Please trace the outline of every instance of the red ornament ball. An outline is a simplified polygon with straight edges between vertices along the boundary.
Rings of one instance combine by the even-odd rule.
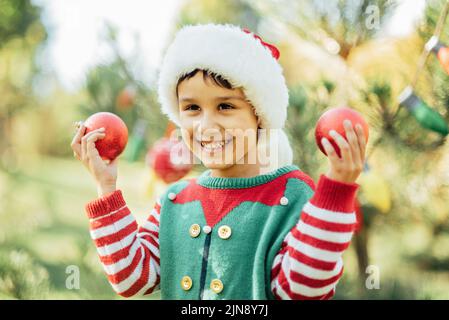
[[[192,154],[185,144],[181,141],[172,140],[168,138],[159,139],[148,152],[146,158],[147,163],[154,171],[158,177],[162,179],[166,183],[171,183],[179,180],[189,173],[193,166]]]
[[[122,119],[113,113],[107,112],[99,112],[92,115],[85,121],[84,125],[86,128],[86,134],[91,131],[104,127],[105,129],[105,138],[96,141],[95,145],[102,159],[112,161],[122,153],[126,146],[128,139],[128,130],[126,125]]]
[[[358,123],[362,126],[365,136],[365,137],[368,142],[369,132],[369,128],[367,123],[361,114],[353,109],[346,107],[337,107],[329,110],[322,114],[317,123],[315,130],[315,136],[316,142],[320,150],[326,155],[325,149],[322,145],[321,140],[326,137],[330,142],[336,151],[339,157],[341,156],[341,151],[337,144],[329,134],[330,130],[334,130],[346,139],[345,129],[343,124],[344,120],[350,120],[354,128]]]

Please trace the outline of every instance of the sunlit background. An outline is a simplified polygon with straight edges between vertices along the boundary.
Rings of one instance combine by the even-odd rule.
[[[157,196],[177,177],[198,175],[204,168],[197,164],[188,172],[164,172],[147,157],[148,152],[164,159],[166,137],[172,128],[160,111],[156,91],[158,69],[165,50],[177,30],[184,25],[199,23],[233,23],[252,30],[281,50],[280,62],[290,89],[290,101],[287,129],[295,154],[294,163],[316,180],[326,169],[327,162],[314,143],[314,126],[319,116],[329,107],[348,105],[360,111],[370,123],[371,131],[366,169],[359,181],[361,188],[358,195],[360,227],[344,257],[346,268],[334,299],[449,299],[449,150],[446,140],[449,118],[449,52],[424,52],[424,46],[439,28],[440,44],[449,44],[449,19],[438,27],[447,1],[441,0],[353,0],[349,1],[327,0],[290,1],[284,0],[175,0],[155,1],[133,0],[0,0],[0,299],[120,299],[108,284],[89,234],[84,205],[97,197],[94,180],[72,154],[70,145],[74,132],[74,122],[100,111],[114,112],[126,122],[130,133],[128,145],[119,162],[119,184],[132,211],[140,223],[147,217]],[[400,104],[399,95],[407,85],[414,85],[414,93],[422,103],[417,108],[421,113],[413,113],[411,106]],[[79,270],[79,287],[73,287],[68,279],[73,270]],[[156,293],[146,298],[160,299]]]

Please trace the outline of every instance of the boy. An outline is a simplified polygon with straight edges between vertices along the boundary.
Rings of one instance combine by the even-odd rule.
[[[292,165],[292,154],[287,137],[282,130],[287,115],[288,93],[281,67],[278,63],[279,51],[259,37],[235,26],[210,24],[185,27],[179,31],[165,56],[159,77],[159,96],[163,112],[181,128],[183,141],[208,169],[196,179],[180,181],[170,186],[155,206],[145,224],[139,227],[129,210],[120,190],[116,190],[117,162],[103,163],[95,147],[95,141],[106,135],[101,129],[84,134],[85,128],[81,125],[71,144],[75,154],[91,172],[97,183],[99,198],[86,205],[92,236],[109,281],[116,292],[125,297],[148,294],[160,288],[162,299],[329,299],[334,295],[335,287],[343,272],[342,254],[349,245],[355,223],[354,200],[358,186],[355,182],[363,167],[366,143],[362,128],[345,121],[346,140],[336,132],[330,132],[341,150],[341,159],[328,140],[322,141],[329,160],[329,171],[321,176],[316,189],[311,178]],[[270,153],[268,165],[262,155]]]

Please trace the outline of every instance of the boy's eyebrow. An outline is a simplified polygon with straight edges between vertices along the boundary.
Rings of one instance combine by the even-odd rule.
[[[216,97],[215,100],[230,100],[234,99],[239,100],[246,100],[242,97],[236,96],[219,96],[221,97]],[[187,97],[183,97],[179,99],[179,102],[189,102],[196,101],[196,99],[194,98]]]
[[[184,97],[186,98],[181,98],[180,97],[179,102],[185,102],[183,101],[190,102],[195,101],[195,100],[194,98]]]
[[[238,96],[223,96],[221,97],[217,97],[216,100],[230,100],[234,99],[239,100],[246,100],[242,97]]]

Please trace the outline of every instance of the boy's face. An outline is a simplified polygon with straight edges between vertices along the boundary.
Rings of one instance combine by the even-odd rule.
[[[238,163],[255,163],[254,152],[257,142],[258,120],[251,105],[246,99],[242,89],[229,89],[219,86],[209,77],[203,78],[203,72],[199,71],[192,78],[183,80],[178,87],[178,102],[183,139],[189,148],[203,163],[208,169],[226,169]],[[252,151],[250,157],[248,151]]]

